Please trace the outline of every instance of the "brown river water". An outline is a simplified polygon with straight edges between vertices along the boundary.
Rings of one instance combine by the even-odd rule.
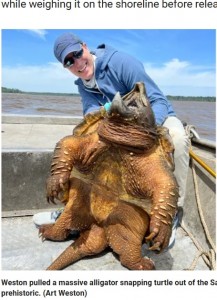
[[[73,96],[65,96],[43,95],[20,94],[6,93],[2,93],[2,113],[29,115],[37,115],[80,116],[82,115],[82,106],[79,97]],[[172,101],[172,104],[177,115],[182,121],[195,126],[197,131],[201,138],[209,139],[214,141],[216,138],[216,103],[214,102],[179,101]]]

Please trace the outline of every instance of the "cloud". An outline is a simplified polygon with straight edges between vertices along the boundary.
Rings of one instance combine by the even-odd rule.
[[[55,92],[72,93],[77,92],[77,86],[74,85],[74,80],[77,78],[67,70],[64,69],[60,63],[49,63],[45,65],[31,66],[25,66],[21,65],[13,67],[2,67],[2,78],[3,86],[10,88],[17,88],[24,91],[43,92]]]
[[[157,84],[165,95],[199,96],[215,96],[216,89],[215,84],[215,67],[197,66],[193,65],[186,61],[182,61],[176,58],[175,58],[159,66],[155,66],[154,64],[144,64],[146,71]],[[67,70],[63,68],[61,64],[57,62],[52,62],[44,65],[30,66],[24,66],[22,65],[10,67],[3,67],[2,72],[2,76],[3,86],[10,88],[17,88],[24,91],[45,92],[77,93],[77,86],[74,85],[75,76]]]
[[[187,61],[182,61],[176,58],[164,63],[162,66],[156,66],[150,63],[148,64],[144,64],[146,71],[163,90],[165,94],[187,95],[186,92],[188,95],[203,96],[215,96],[215,84],[216,80],[215,67],[199,66],[198,64],[197,66],[193,65]]]
[[[47,33],[47,31],[42,29],[30,29],[26,30],[26,31],[32,34],[37,36],[42,39],[45,40],[45,37]]]

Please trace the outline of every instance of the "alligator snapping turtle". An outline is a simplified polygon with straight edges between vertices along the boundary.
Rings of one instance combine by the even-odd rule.
[[[83,257],[99,253],[109,246],[119,255],[120,261],[127,269],[142,270],[149,270],[154,269],[154,262],[146,257],[142,257],[141,248],[144,238],[151,244],[150,250],[163,250],[168,244],[171,233],[172,221],[176,212],[178,195],[178,187],[173,172],[173,162],[172,158],[173,148],[167,130],[163,127],[156,126],[154,116],[146,95],[144,83],[137,83],[130,93],[121,98],[120,94],[116,94],[108,114],[104,109],[84,117],[84,121],[74,129],[73,135],[64,138],[58,142],[55,149],[51,167],[51,174],[47,182],[47,200],[53,202],[55,197],[65,204],[65,209],[54,225],[44,225],[40,227],[39,232],[43,239],[60,240],[66,239],[72,229],[80,229],[80,235],[47,269],[54,270],[62,269]],[[75,174],[71,173],[72,169],[77,170]]]

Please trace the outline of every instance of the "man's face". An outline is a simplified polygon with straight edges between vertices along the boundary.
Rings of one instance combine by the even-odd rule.
[[[86,45],[84,43],[82,46],[83,50],[83,54],[79,59],[75,59],[74,62],[74,64],[68,68],[70,72],[74,74],[75,76],[80,77],[80,78],[85,80],[89,80],[93,77],[94,73],[94,67],[92,55],[90,53]],[[66,56],[70,58],[70,54]]]

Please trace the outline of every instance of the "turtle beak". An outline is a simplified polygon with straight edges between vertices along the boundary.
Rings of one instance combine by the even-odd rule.
[[[125,121],[144,126],[154,126],[155,124],[154,114],[153,113],[146,94],[145,87],[143,83],[136,83],[133,90],[128,93],[122,97],[119,92],[115,96],[112,102],[109,112],[108,111],[109,118],[114,118],[119,119],[119,121],[123,120]]]
[[[115,95],[115,96],[112,102],[109,112],[109,116],[112,117],[116,117],[114,116],[120,117],[120,116],[125,118],[130,117],[131,114],[132,116],[132,111],[128,108],[127,103],[124,102],[119,92]]]

